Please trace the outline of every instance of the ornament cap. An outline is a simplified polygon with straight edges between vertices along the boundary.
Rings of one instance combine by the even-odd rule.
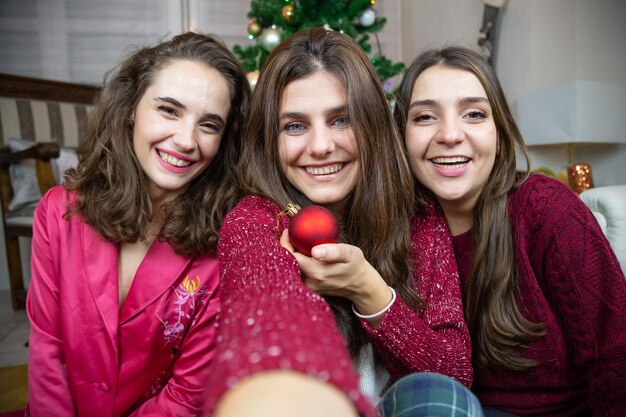
[[[277,214],[276,219],[276,224],[275,229],[277,238],[280,238],[280,232],[279,234],[280,226],[280,220],[282,216],[286,215],[290,217],[291,218],[301,210],[301,207],[296,204],[291,203],[287,204],[286,208]]]
[[[289,217],[293,217],[296,214],[301,210],[301,207],[299,205],[295,204],[289,203],[284,211]]]

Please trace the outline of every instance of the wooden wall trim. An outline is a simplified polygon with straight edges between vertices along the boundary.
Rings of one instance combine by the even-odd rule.
[[[0,73],[0,97],[9,97],[50,101],[71,102],[87,104],[93,104],[102,87],[90,85],[57,81],[28,77]]]

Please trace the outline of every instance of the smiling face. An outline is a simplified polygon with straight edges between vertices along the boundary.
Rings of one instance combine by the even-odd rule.
[[[174,61],[160,70],[152,83],[145,91],[134,112],[133,148],[140,165],[148,179],[148,191],[153,202],[168,201],[183,193],[192,180],[207,168],[218,151],[230,108],[230,96],[227,82],[218,71],[200,63],[191,61]]]
[[[355,187],[359,167],[356,143],[347,109],[345,89],[336,77],[325,71],[319,71],[307,77],[290,82],[284,90],[280,106],[280,122],[279,151],[282,169],[290,183],[315,203],[326,207],[340,217],[346,199]]]
[[[435,194],[447,215],[452,211],[464,213],[471,220],[478,197],[493,168],[497,151],[497,131],[487,94],[476,76],[468,71],[442,66],[433,66],[422,72],[416,80],[412,91],[406,127],[406,146],[409,154],[411,167],[418,180]]]

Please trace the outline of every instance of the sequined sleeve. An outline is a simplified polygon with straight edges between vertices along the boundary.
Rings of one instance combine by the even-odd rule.
[[[208,383],[207,404],[210,411],[224,392],[244,378],[258,372],[277,369],[287,369],[304,373],[333,384],[346,393],[363,416],[374,416],[378,414],[358,389],[358,377],[352,367],[345,341],[337,329],[334,317],[327,303],[302,283],[298,263],[288,251],[280,246],[275,230],[275,218],[280,209],[269,201],[253,196],[247,196],[227,216],[222,226],[218,250],[220,265],[222,310],[219,321],[216,358]]]
[[[412,258],[414,266],[413,274],[418,294],[424,303],[416,313],[399,297],[387,314],[377,329],[373,329],[363,319],[362,324],[367,332],[392,380],[414,372],[436,372],[452,377],[467,386],[471,386],[473,375],[471,360],[471,345],[468,328],[465,324],[459,275],[450,234],[442,212],[432,203],[420,215],[415,217],[412,223]]]

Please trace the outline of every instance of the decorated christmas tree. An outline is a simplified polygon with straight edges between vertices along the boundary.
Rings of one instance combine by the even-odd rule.
[[[404,64],[392,62],[382,54],[379,47],[374,51],[371,42],[371,35],[373,35],[378,46],[376,35],[386,23],[386,17],[377,16],[374,7],[376,0],[252,0],[249,13],[248,38],[256,42],[244,47],[235,44],[234,50],[248,74],[251,84],[255,84],[258,73],[268,55],[283,39],[296,32],[307,28],[320,26],[344,33],[355,39],[367,54],[380,76],[383,82],[404,71]],[[390,85],[385,86],[388,92]]]

